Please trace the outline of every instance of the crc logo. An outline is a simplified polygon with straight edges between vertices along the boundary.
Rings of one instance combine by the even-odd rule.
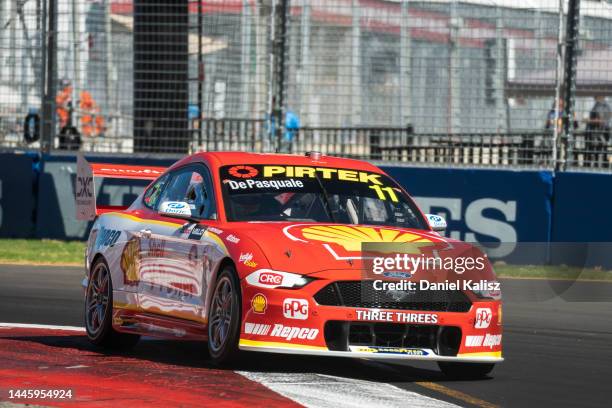
[[[283,303],[283,314],[285,318],[292,319],[305,320],[308,318],[309,308],[308,301],[304,299],[300,299],[286,298]]]
[[[259,283],[266,285],[281,285],[283,280],[283,276],[279,274],[275,273],[268,272],[264,272],[259,275]]]
[[[76,197],[79,198],[90,198],[93,196],[92,187],[92,177],[84,176],[77,176]]]
[[[480,329],[488,328],[490,325],[492,318],[492,312],[490,308],[478,308],[477,310],[476,308],[475,328]]]

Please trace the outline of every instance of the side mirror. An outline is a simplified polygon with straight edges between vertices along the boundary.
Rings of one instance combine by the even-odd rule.
[[[438,215],[434,214],[426,214],[426,218],[427,218],[429,224],[434,231],[442,231],[446,230],[447,226],[447,224],[444,218]]]
[[[188,203],[180,201],[164,201],[161,205],[158,211],[159,214],[170,217],[186,219],[191,219],[192,215],[190,207]]]

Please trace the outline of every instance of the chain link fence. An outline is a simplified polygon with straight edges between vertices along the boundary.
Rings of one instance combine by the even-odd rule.
[[[610,130],[612,112],[606,98],[612,94],[612,5],[605,1],[567,0],[468,0],[391,1],[385,0],[0,0],[0,147],[12,149],[75,150],[110,153],[181,154],[202,150],[290,151],[296,153],[317,149],[327,154],[429,165],[608,169],[612,161]]]

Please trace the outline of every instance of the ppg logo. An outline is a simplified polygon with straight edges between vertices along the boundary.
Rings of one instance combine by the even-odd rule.
[[[77,198],[90,198],[93,196],[92,189],[92,177],[82,176],[77,176],[77,183],[76,194]]]
[[[306,320],[308,317],[309,310],[308,301],[304,299],[300,299],[286,298],[283,303],[283,313],[284,317],[289,319]]]
[[[481,329],[488,328],[490,325],[492,318],[492,312],[490,308],[478,308],[477,310],[476,308],[475,328]]]

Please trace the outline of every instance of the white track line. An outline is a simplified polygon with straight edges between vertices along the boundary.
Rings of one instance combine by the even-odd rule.
[[[72,331],[85,332],[85,327],[68,326],[54,325],[32,324],[10,323],[0,323],[0,329],[20,328],[35,329],[59,330]]]
[[[273,391],[309,408],[337,408],[388,407],[435,408],[447,408],[459,406],[413,392],[401,389],[390,384],[311,373],[263,373],[236,371],[248,379],[260,383]]]

